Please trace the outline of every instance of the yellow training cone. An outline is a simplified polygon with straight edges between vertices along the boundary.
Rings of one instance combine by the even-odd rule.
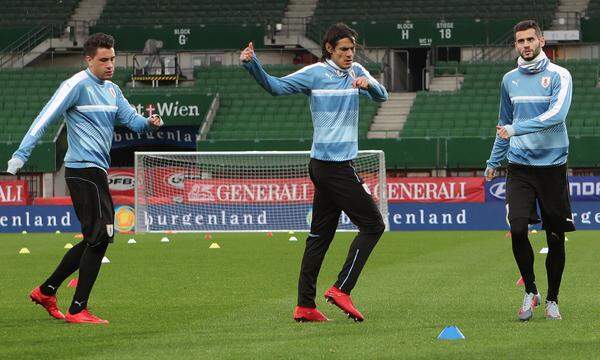
[[[209,249],[218,249],[221,247],[216,243],[212,243],[209,247]]]
[[[28,248],[22,248],[19,252],[19,254],[30,254],[30,250],[29,252]]]
[[[64,247],[64,249],[69,249],[73,248],[73,245],[70,243],[66,243]]]

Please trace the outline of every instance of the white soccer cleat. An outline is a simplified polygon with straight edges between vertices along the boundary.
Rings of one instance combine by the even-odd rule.
[[[558,304],[554,301],[546,301],[545,311],[545,315],[546,319],[551,320],[562,320],[562,317],[559,310]]]
[[[539,293],[536,294],[532,293],[526,293],[524,297],[523,303],[519,311],[518,316],[521,321],[526,321],[530,320],[533,316],[533,312],[537,306],[541,303],[541,297]]]

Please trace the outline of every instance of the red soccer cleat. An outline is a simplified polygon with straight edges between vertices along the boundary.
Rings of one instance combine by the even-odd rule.
[[[324,295],[327,300],[327,302],[335,305],[338,307],[348,315],[348,317],[358,322],[364,321],[364,317],[359,310],[355,307],[349,294],[343,292],[334,286],[333,286],[328,289]]]
[[[80,323],[101,324],[107,324],[110,322],[100,318],[92,314],[86,309],[85,309],[80,312],[74,315],[68,312],[65,318],[66,322],[71,323]]]
[[[296,306],[294,310],[294,314],[293,316],[295,321],[300,322],[319,322],[330,321],[325,315],[315,308],[310,308],[306,307]]]
[[[49,296],[45,295],[41,292],[40,287],[37,287],[31,291],[29,295],[31,301],[42,306],[53,318],[61,320],[65,319],[65,315],[60,311],[57,305],[57,301],[56,296]]]

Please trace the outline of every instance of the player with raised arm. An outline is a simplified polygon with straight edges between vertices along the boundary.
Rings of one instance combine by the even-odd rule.
[[[357,322],[365,319],[353,303],[350,294],[371,252],[385,229],[384,221],[368,189],[352,165],[358,151],[358,130],[359,94],[378,102],[386,101],[388,97],[386,90],[363,66],[353,61],[355,52],[356,32],[341,22],[330,27],[325,34],[322,44],[322,57],[320,62],[305,67],[292,74],[279,78],[267,74],[256,57],[252,42],[241,52],[240,59],[247,70],[264,89],[273,95],[303,93],[309,96],[314,130],[309,169],[310,178],[315,187],[311,227],[301,265],[298,289],[298,302],[293,316],[296,321],[328,321],[327,317],[317,310],[315,301],[317,277],[327,250],[333,239],[342,210],[359,229],[335,284],[324,293],[327,301],[336,305]]]
[[[565,121],[571,104],[572,82],[570,73],[565,69],[550,62],[542,50],[545,43],[539,26],[532,20],[524,20],[514,26],[515,47],[520,56],[517,68],[507,73],[502,80],[499,119],[496,138],[485,172],[486,179],[491,180],[504,157],[508,159],[508,170],[506,183],[507,207],[511,233],[513,253],[525,285],[525,296],[518,315],[520,320],[526,321],[532,318],[534,309],[541,303],[541,297],[536,286],[534,271],[534,253],[528,238],[528,224],[538,222],[536,204],[539,204],[549,250],[546,260],[548,283],[545,315],[547,319],[561,319],[558,304],[558,294],[565,263],[565,232],[575,231],[571,210],[567,173],[567,160],[569,143]]]
[[[27,162],[33,149],[49,125],[64,115],[67,127],[68,149],[65,158],[65,178],[76,214],[81,224],[84,239],[68,251],[56,269],[45,282],[31,291],[29,299],[45,308],[52,317],[74,323],[105,324],[109,322],[92,315],[87,308],[90,294],[109,243],[113,242],[114,230],[114,208],[108,185],[107,173],[110,163],[110,156],[114,127],[117,121],[137,132],[146,132],[162,126],[163,122],[157,115],[147,118],[140,116],[124,97],[119,86],[111,82],[115,68],[114,38],[109,35],[98,33],[90,36],[84,45],[84,55],[88,68],[64,81],[36,118],[8,163],[8,172],[14,175]],[[65,279],[79,269],[79,279],[72,302],[65,317],[57,305],[56,292]]]

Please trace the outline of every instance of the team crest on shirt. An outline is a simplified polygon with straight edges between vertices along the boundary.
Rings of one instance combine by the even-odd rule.
[[[348,72],[352,79],[355,79],[356,77],[356,75],[353,69],[350,69],[349,72]]]
[[[342,77],[343,75],[343,71],[339,70],[336,70],[336,73],[338,77]]]
[[[113,87],[109,87],[109,89],[108,90],[111,95],[115,98],[116,98],[116,93]]]
[[[541,84],[543,88],[547,88],[550,84],[550,82],[551,78],[549,77],[542,77],[541,80]]]

